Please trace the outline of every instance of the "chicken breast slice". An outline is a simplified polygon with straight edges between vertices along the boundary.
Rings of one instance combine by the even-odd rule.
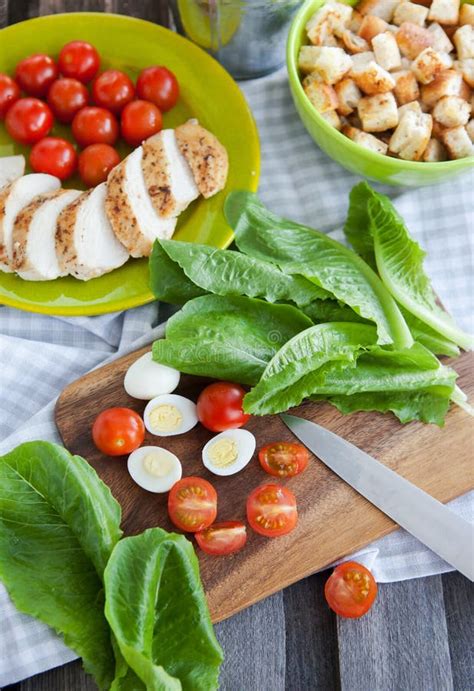
[[[45,174],[31,174],[19,178],[0,190],[0,270],[7,272],[12,272],[13,251],[12,240],[13,224],[19,212],[39,195],[57,190],[60,186],[60,180],[53,176]]]
[[[189,164],[199,191],[205,198],[209,198],[224,188],[227,180],[228,170],[228,158],[227,151],[214,135],[199,124],[197,120],[190,120],[175,129],[176,139],[181,153]]]
[[[194,200],[200,195],[190,167],[179,149],[174,129],[167,129],[151,137],[143,143],[142,169],[146,186],[156,213],[160,216],[166,218],[179,215]]]
[[[37,197],[19,213],[14,222],[12,236],[13,257],[12,268],[25,280],[38,281],[53,280],[64,274],[61,269],[57,257],[55,245],[55,237],[58,218],[63,209],[74,201],[82,194],[81,191],[60,189]]]
[[[77,199],[63,209],[58,218],[55,240],[56,251],[61,272],[70,274],[75,277],[84,281],[98,277],[119,267],[127,261],[129,254],[115,236],[110,223],[105,212],[105,203],[107,192],[107,186],[105,182],[93,189],[81,194]]]
[[[115,234],[118,239],[133,257],[150,256],[155,238],[168,239],[173,235],[177,220],[175,217],[165,218],[159,216],[154,207],[147,189],[142,168],[143,149],[141,146],[136,149],[119,165],[111,171],[107,181],[107,192],[105,204],[106,213]]]
[[[25,158],[21,155],[14,155],[0,158],[0,189],[2,188],[16,179],[24,175],[25,167]]]

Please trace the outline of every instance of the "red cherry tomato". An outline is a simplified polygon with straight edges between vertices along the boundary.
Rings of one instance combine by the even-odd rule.
[[[168,501],[168,510],[171,521],[180,529],[187,532],[196,532],[206,530],[214,521],[217,514],[217,494],[213,486],[207,481],[201,478],[190,476],[178,481],[169,492]]]
[[[118,123],[113,114],[109,111],[105,109],[91,106],[86,106],[79,111],[74,117],[72,124],[72,132],[74,137],[81,147],[85,147],[91,144],[102,143],[113,145],[116,141],[119,135],[119,128]]]
[[[230,554],[243,548],[247,539],[246,525],[238,521],[228,521],[213,524],[206,529],[195,534],[196,541],[201,549],[208,554],[217,556]]]
[[[278,477],[292,477],[304,471],[308,464],[309,458],[309,453],[305,447],[297,443],[277,442],[265,446],[260,450],[258,455],[261,466],[268,474]]]
[[[94,78],[98,71],[100,66],[100,57],[96,49],[89,43],[82,41],[72,41],[64,46],[59,55],[58,64],[60,73],[64,76],[76,79],[83,83],[88,83]]]
[[[25,145],[32,145],[47,135],[50,131],[53,125],[54,120],[51,110],[47,104],[35,98],[21,98],[12,105],[8,110],[5,119],[6,128],[10,136],[16,141]]]
[[[20,98],[20,89],[17,83],[6,74],[0,73],[0,119],[4,118],[8,109]]]
[[[122,135],[126,142],[131,146],[138,146],[146,139],[162,129],[162,118],[160,110],[152,103],[141,100],[135,100],[125,106],[121,115],[121,129]]]
[[[35,54],[22,60],[17,64],[15,72],[15,78],[21,89],[31,96],[40,97],[45,97],[52,83],[58,78],[58,67],[52,58],[44,54]]]
[[[139,98],[153,103],[160,108],[161,111],[165,112],[171,109],[176,103],[179,97],[179,84],[174,74],[164,66],[152,66],[142,70],[137,80],[137,94]]]
[[[120,161],[120,157],[117,151],[111,146],[107,144],[92,144],[84,149],[79,156],[79,174],[84,183],[88,187],[94,187],[106,180],[109,173]]]
[[[377,584],[371,572],[362,565],[351,561],[337,566],[325,584],[325,596],[329,606],[335,613],[343,617],[352,618],[358,618],[362,616],[372,607],[377,595]]]
[[[135,89],[132,80],[124,73],[118,70],[107,70],[98,76],[93,83],[92,88],[92,95],[95,104],[108,109],[115,113],[121,112],[126,105],[133,100],[135,93]]]
[[[243,413],[242,402],[246,392],[240,385],[228,382],[215,382],[204,389],[199,396],[197,402],[197,413],[199,420],[204,427],[214,432],[219,432],[243,426],[249,419],[250,415]]]
[[[247,500],[247,516],[250,526],[258,533],[267,537],[276,537],[284,535],[292,531],[297,524],[297,509],[295,496],[288,488],[275,484],[265,484],[253,490]]]
[[[120,407],[114,407],[102,411],[97,417],[94,422],[92,430],[92,435],[95,446],[103,453],[110,456],[119,456],[130,453],[139,447],[143,441],[145,433],[145,428],[142,418],[134,411],[128,408]]]
[[[71,143],[61,138],[53,137],[46,137],[35,144],[31,151],[29,160],[32,170],[37,173],[47,173],[55,176],[62,180],[66,180],[74,174],[77,166],[77,154]]]
[[[51,86],[49,90],[47,100],[58,120],[64,123],[70,123],[78,111],[87,105],[89,99],[89,95],[87,89],[82,83],[75,79],[68,78],[64,78],[55,81]]]

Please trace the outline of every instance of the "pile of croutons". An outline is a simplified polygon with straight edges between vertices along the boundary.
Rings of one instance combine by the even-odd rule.
[[[361,0],[356,9],[338,2],[326,2],[308,21],[306,29],[310,44],[301,47],[297,64],[303,76],[303,87],[308,99],[325,120],[358,144],[373,151],[407,160],[432,162],[463,158],[474,154],[474,98],[471,90],[474,86],[474,6],[454,0],[420,0],[416,3],[402,0]]]

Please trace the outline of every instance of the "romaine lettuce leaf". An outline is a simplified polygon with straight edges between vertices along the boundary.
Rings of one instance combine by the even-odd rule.
[[[348,306],[342,304],[336,300],[326,299],[328,300],[317,300],[303,307],[302,310],[314,323],[339,322],[352,322],[359,323],[372,324],[374,323],[363,318]]]
[[[150,288],[156,299],[172,304],[181,305],[194,298],[206,294],[206,291],[200,288],[189,279],[179,265],[170,258],[158,241],[155,241],[149,261],[150,281]]]
[[[123,539],[115,548],[105,571],[106,616],[124,659],[145,684],[148,691],[211,691],[217,688],[219,669],[223,658],[221,649],[215,637],[199,575],[199,565],[191,543],[182,535],[171,534],[158,528],[153,528],[137,536]]]

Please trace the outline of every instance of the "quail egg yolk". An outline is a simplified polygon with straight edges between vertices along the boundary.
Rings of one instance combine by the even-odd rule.
[[[179,428],[183,421],[183,417],[181,411],[174,405],[167,403],[168,404],[163,404],[156,407],[151,411],[149,417],[150,425],[159,432],[171,432]]]
[[[172,462],[168,456],[157,451],[156,452],[150,453],[145,456],[143,460],[143,468],[152,476],[161,478],[166,476],[172,469]]]
[[[208,451],[209,458],[215,467],[225,467],[235,462],[238,457],[238,452],[237,445],[233,439],[224,437],[222,438],[211,446]]]

